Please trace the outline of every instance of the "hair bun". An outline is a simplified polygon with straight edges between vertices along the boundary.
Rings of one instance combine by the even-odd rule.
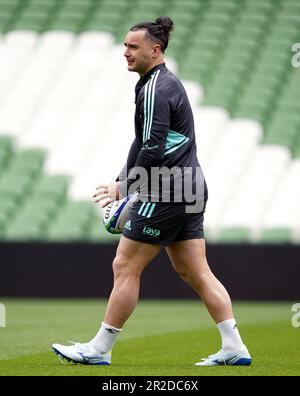
[[[165,34],[169,35],[170,31],[173,30],[174,23],[173,22],[168,16],[162,16],[158,18],[155,21],[156,24],[162,26],[163,30],[164,30]]]

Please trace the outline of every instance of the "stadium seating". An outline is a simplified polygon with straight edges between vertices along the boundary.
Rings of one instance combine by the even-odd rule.
[[[0,240],[94,241],[116,241],[119,237],[106,233],[99,220],[99,213],[89,201],[94,189],[99,183],[114,179],[122,167],[133,137],[134,87],[137,76],[126,71],[122,42],[126,31],[134,24],[142,20],[151,20],[160,15],[169,15],[174,19],[175,29],[167,53],[167,65],[181,77],[189,95],[194,112],[199,158],[208,182],[209,198],[206,213],[207,240],[224,243],[300,243],[300,68],[291,67],[292,44],[300,41],[300,4],[297,0],[110,0],[0,0]]]

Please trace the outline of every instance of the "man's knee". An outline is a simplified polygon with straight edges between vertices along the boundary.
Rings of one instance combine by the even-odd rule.
[[[174,268],[178,275],[187,283],[191,285],[197,284],[201,284],[206,283],[207,279],[212,275],[210,268],[208,266],[199,264],[199,266],[192,267],[188,266],[174,266]]]
[[[121,277],[136,276],[140,275],[140,271],[138,270],[138,266],[135,266],[133,260],[126,256],[122,254],[117,254],[114,260],[113,261],[113,266],[112,264],[114,276],[115,280],[116,279]]]

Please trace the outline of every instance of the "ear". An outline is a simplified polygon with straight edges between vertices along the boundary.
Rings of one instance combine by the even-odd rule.
[[[159,44],[155,44],[153,48],[153,56],[156,57],[160,55],[161,51],[161,46]]]

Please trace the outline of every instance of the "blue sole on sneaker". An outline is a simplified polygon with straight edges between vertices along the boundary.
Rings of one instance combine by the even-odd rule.
[[[231,365],[233,365],[238,366],[236,365],[243,366],[247,366],[251,365],[252,359],[250,358],[241,358],[239,359],[235,362]]]
[[[110,365],[110,363],[106,362],[100,362],[98,363],[94,364],[96,365]]]
[[[58,355],[60,358],[65,359],[69,362],[72,362],[76,364],[80,364],[89,365],[110,365],[110,363],[108,362],[91,363],[83,362],[77,362],[64,355],[59,351],[52,347],[52,349],[56,355]]]

